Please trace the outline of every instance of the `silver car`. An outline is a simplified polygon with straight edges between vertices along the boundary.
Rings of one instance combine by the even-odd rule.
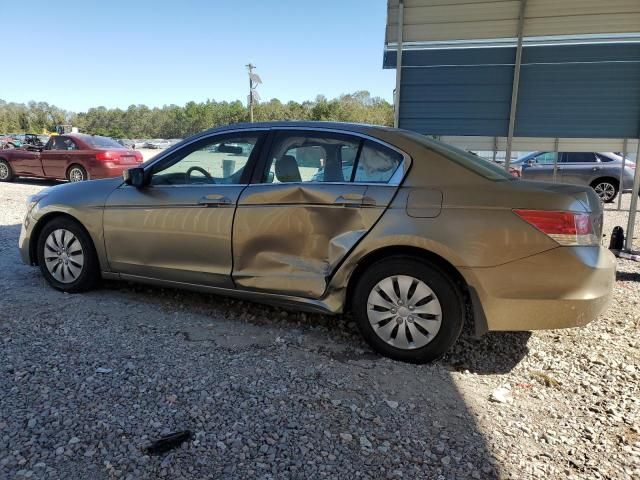
[[[632,191],[635,163],[627,159],[625,163],[622,188],[620,188],[620,174],[623,167],[623,158],[611,152],[548,152],[534,152],[514,161],[511,165],[520,172],[522,178],[529,180],[553,181],[553,168],[555,156],[558,155],[556,181],[564,183],[592,186],[604,203],[612,202],[620,191],[627,193]]]

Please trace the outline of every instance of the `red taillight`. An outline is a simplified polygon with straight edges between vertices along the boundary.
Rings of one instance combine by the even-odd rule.
[[[135,158],[136,156],[137,163],[142,163],[143,161],[143,157],[141,153],[136,151],[135,154]]]
[[[106,161],[111,162],[116,164],[120,162],[120,155],[118,152],[108,151],[101,151],[103,152],[98,152],[96,155],[96,159],[100,161]]]
[[[583,245],[598,245],[598,239],[596,235],[591,217],[588,213],[581,213],[561,211],[527,210],[519,209],[512,210],[521,218],[562,245],[568,246]]]

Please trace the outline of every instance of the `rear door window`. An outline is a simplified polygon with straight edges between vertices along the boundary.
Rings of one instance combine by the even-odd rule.
[[[598,161],[594,153],[590,152],[564,152],[562,162],[565,163],[594,163]]]
[[[299,131],[282,131],[277,134],[268,157],[265,172],[262,179],[262,183],[305,183],[309,182],[322,183],[351,182],[354,165],[360,145],[360,139],[346,135],[327,132]]]

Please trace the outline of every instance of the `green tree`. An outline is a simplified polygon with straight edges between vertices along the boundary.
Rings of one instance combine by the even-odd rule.
[[[204,102],[188,102],[185,106],[169,105],[152,108],[142,105],[131,105],[125,110],[99,106],[80,113],[67,112],[45,102],[30,102],[26,104],[9,103],[0,99],[0,133],[39,132],[44,129],[53,130],[58,124],[72,124],[83,132],[120,138],[182,138],[204,130],[222,125],[248,121],[249,113],[246,105],[239,101],[222,102],[209,99]],[[385,125],[393,125],[393,106],[387,101],[377,97],[371,97],[368,91],[358,91],[332,99],[319,95],[312,101],[282,103],[279,99],[272,99],[267,102],[258,103],[254,108],[254,118],[259,121],[296,120],[347,121]]]

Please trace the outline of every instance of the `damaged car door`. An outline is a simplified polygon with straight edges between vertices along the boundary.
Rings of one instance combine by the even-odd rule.
[[[373,226],[391,201],[403,176],[404,154],[388,146],[364,137],[332,131],[281,129],[272,132],[271,147],[257,166],[253,181],[240,195],[234,223],[233,244],[234,265],[233,278],[237,288],[320,299],[326,288],[327,281],[343,259]]]

